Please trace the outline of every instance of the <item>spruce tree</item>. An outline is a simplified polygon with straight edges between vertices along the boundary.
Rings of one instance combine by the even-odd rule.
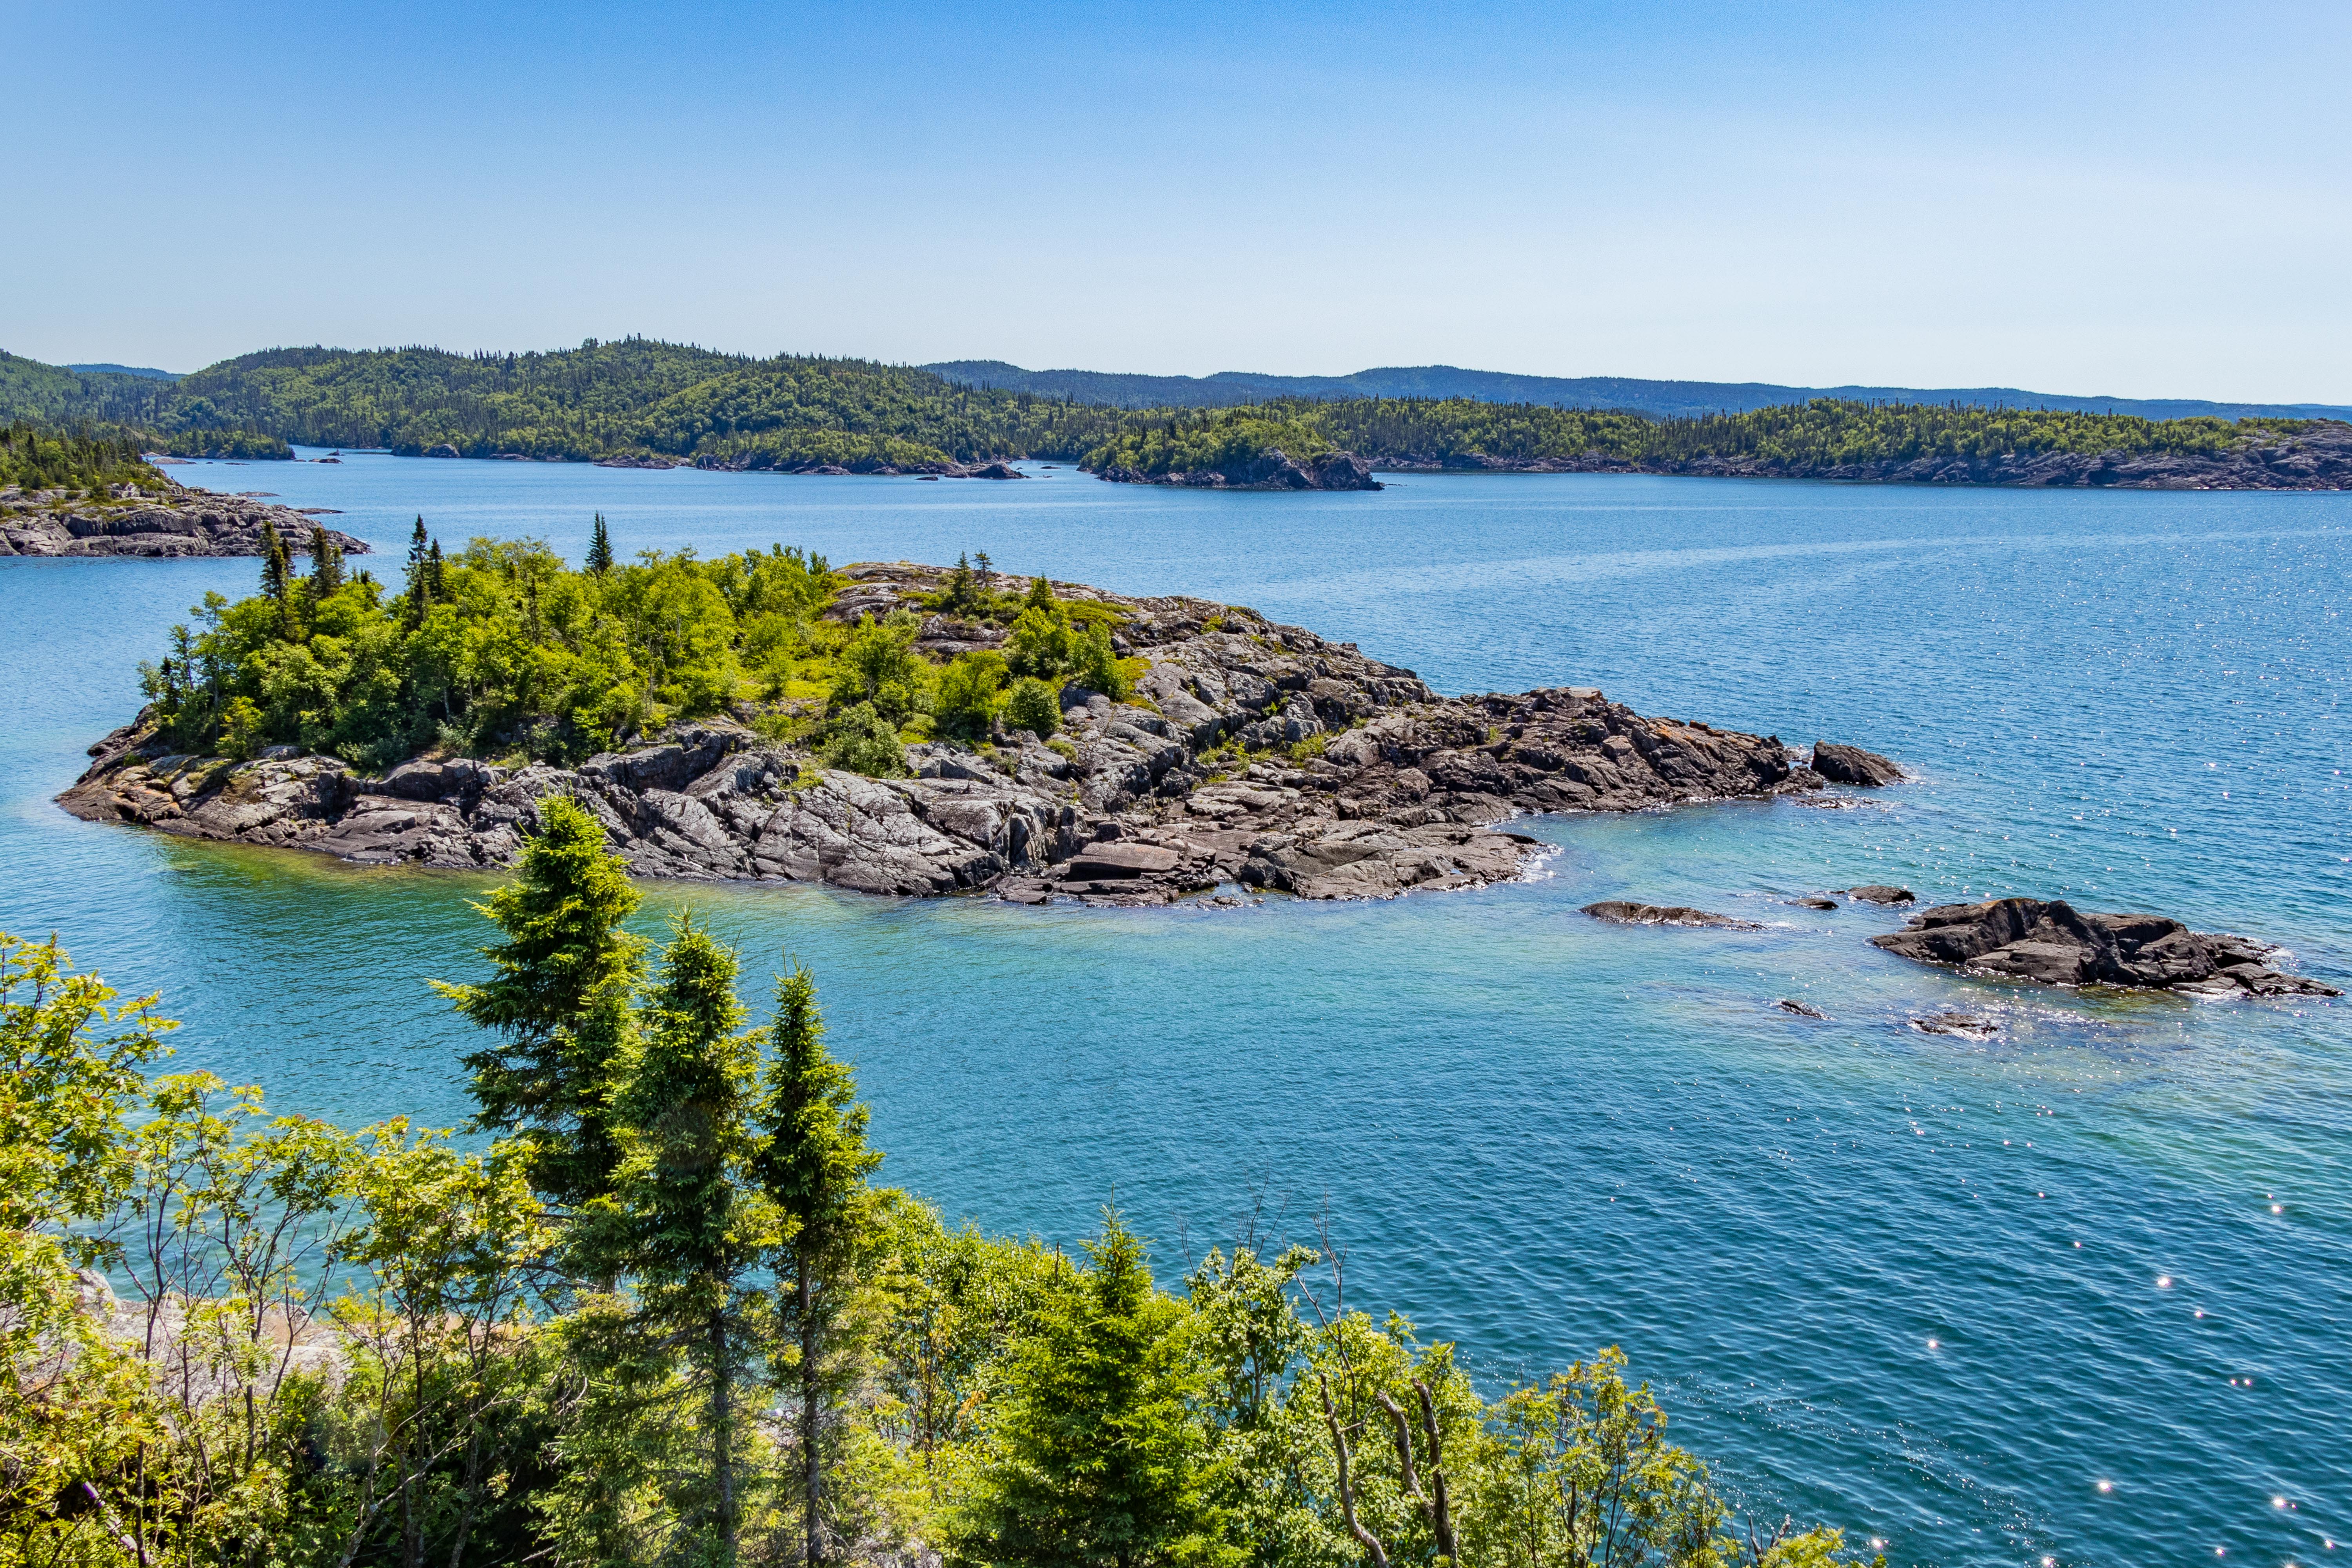
[[[439,602],[446,598],[446,591],[444,558],[436,537],[430,543],[425,568],[425,579],[428,587],[431,601]]]
[[[312,562],[309,590],[310,599],[315,603],[328,598],[341,588],[343,581],[342,555],[323,524],[314,522],[309,548]]]
[[[426,574],[428,556],[428,535],[420,514],[416,519],[412,531],[404,574],[404,595],[407,605],[406,620],[412,627],[421,624],[428,605],[429,591]]]
[[[782,1240],[776,1255],[780,1324],[798,1352],[791,1420],[802,1468],[803,1560],[811,1568],[824,1561],[824,1469],[846,1373],[836,1348],[851,1298],[856,1260],[873,1226],[874,1198],[866,1178],[883,1157],[864,1142],[869,1112],[856,1101],[854,1072],[826,1051],[814,979],[798,966],[778,981],[773,1053],[761,1119],[767,1139],[754,1164],[762,1187],[780,1215]]]
[[[260,542],[262,563],[261,595],[282,604],[287,593],[287,556],[280,538],[271,521],[265,517]]]
[[[743,1511],[741,1463],[753,1273],[776,1239],[774,1212],[750,1174],[756,1141],[751,1117],[759,1091],[759,1032],[740,1029],[745,1012],[735,996],[736,959],[688,915],[679,915],[613,1090],[620,1161],[610,1194],[593,1203],[588,1227],[604,1272],[626,1272],[636,1284],[641,1332],[682,1348],[701,1414],[689,1426],[708,1446],[707,1459],[670,1498],[677,1517],[709,1521],[699,1549],[684,1554],[712,1568],[727,1568],[736,1558]]]
[[[585,569],[592,574],[602,575],[612,568],[614,562],[607,525],[600,511],[593,516],[592,536],[585,559]]]
[[[1154,1289],[1139,1240],[1108,1209],[1102,1236],[1087,1247],[1093,1267],[1042,1310],[1036,1331],[1017,1349],[993,1425],[993,1449],[951,1527],[958,1556],[975,1562],[1050,1568],[1223,1563],[1238,1556],[1221,1540],[1219,1514],[1207,1495],[1206,1436],[1194,1408],[1206,1374],[1191,1348],[1189,1310]]]
[[[467,1056],[478,1128],[515,1137],[526,1145],[533,1183],[557,1206],[572,1210],[607,1190],[616,1162],[607,1101],[614,1063],[631,1036],[633,992],[642,976],[643,941],[621,928],[640,900],[621,858],[606,850],[603,827],[584,807],[569,796],[552,795],[539,803],[540,829],[525,845],[516,883],[497,889],[478,910],[503,931],[506,941],[481,950],[496,970],[492,980],[479,985],[434,983],[462,1016],[498,1037],[498,1043]]]

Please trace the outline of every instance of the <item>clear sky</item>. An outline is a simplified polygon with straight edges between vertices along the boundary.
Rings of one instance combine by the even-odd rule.
[[[1309,374],[1429,362],[1538,374],[2021,387],[2063,393],[2352,402],[2352,4],[1832,4],[1164,5],[289,4],[1,3],[8,212],[0,259],[0,347],[48,361],[115,361],[181,370],[276,343],[543,348],[635,332],[730,348],[1192,374],[1234,368]]]

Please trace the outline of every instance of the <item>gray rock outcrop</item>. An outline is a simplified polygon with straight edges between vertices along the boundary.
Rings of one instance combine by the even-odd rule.
[[[1117,646],[1150,662],[1126,703],[1071,686],[1063,692],[1063,731],[1047,746],[1023,730],[991,748],[933,742],[907,749],[913,777],[878,779],[830,770],[730,719],[694,722],[570,769],[421,757],[376,776],[285,748],[247,763],[171,754],[142,719],[92,747],[93,765],[59,801],[77,816],[215,839],[306,848],[362,862],[493,869],[512,864],[551,793],[578,797],[639,874],[670,879],[811,880],[873,893],[926,896],[987,889],[1023,902],[1165,903],[1226,882],[1325,900],[1472,887],[1514,877],[1546,846],[1499,825],[1528,811],[1625,811],[1820,788],[1778,740],[1636,714],[1583,687],[1446,700],[1405,670],[1244,609],[1189,598],[1130,598],[1056,584],[1065,599],[1091,599],[1122,611]],[[910,605],[942,581],[940,569],[899,564],[855,566],[825,615],[840,620]],[[929,615],[916,646],[937,658],[1003,642],[1003,631]]]
[[[0,556],[84,557],[89,556],[186,557],[259,556],[264,522],[269,523],[299,555],[306,546],[313,527],[312,515],[257,499],[174,486],[161,494],[117,485],[107,500],[64,500],[64,492],[0,489]],[[331,530],[328,535],[345,554],[368,554],[372,547],[354,536]]]
[[[2014,898],[1937,907],[1915,914],[1905,930],[1869,939],[1874,946],[1915,961],[1956,966],[1965,971],[2058,985],[2105,984],[2218,994],[2338,996],[2337,989],[2270,966],[2279,950],[2242,936],[2191,931],[2178,920],[2147,914],[2080,912],[2064,902]]]

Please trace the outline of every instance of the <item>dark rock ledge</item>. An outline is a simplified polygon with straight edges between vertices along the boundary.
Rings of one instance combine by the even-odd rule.
[[[115,487],[111,505],[79,500],[58,508],[63,491],[22,492],[14,485],[0,490],[0,555],[54,557],[128,556],[156,558],[259,556],[265,522],[271,524],[297,554],[306,550],[313,527],[310,514],[256,499],[176,486],[158,494],[126,485]],[[346,554],[367,554],[372,547],[354,536],[330,530],[329,538]]]
[[[1587,688],[1444,699],[1409,672],[1246,610],[1189,598],[1130,598],[1056,584],[1065,598],[1093,598],[1127,610],[1118,646],[1151,662],[1126,704],[1073,687],[1063,692],[1065,731],[1050,748],[1023,731],[992,756],[941,743],[908,748],[917,777],[882,780],[827,770],[730,721],[691,723],[622,754],[599,755],[572,769],[418,759],[373,779],[332,759],[281,752],[244,763],[167,754],[136,721],[91,748],[94,764],[59,802],[85,819],[139,823],[196,837],[312,849],[360,862],[490,869],[511,865],[546,795],[570,793],[593,811],[638,874],[669,879],[813,880],[873,893],[921,896],[987,889],[1023,902],[1165,903],[1229,881],[1321,900],[1476,886],[1513,877],[1543,845],[1496,826],[1527,812],[1628,811],[1822,788],[1779,740],[1640,715]],[[936,585],[940,570],[903,564],[856,566],[828,615],[889,610]],[[940,654],[992,643],[1003,634],[931,616],[918,646]],[[1265,754],[1243,764],[1207,751],[1234,740]]]
[[[2065,902],[2013,898],[1976,903],[1932,907],[1914,916],[1904,931],[1871,938],[1872,944],[1910,959],[2049,984],[2101,984],[2175,990],[2211,995],[2340,995],[2336,988],[2271,966],[2281,950],[2242,936],[2190,931],[2181,921],[2155,915],[2080,912]]]

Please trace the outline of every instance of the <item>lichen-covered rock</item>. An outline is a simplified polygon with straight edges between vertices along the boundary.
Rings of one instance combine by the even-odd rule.
[[[986,750],[935,742],[908,748],[912,777],[877,780],[820,768],[804,750],[778,746],[731,721],[698,721],[572,768],[503,768],[475,759],[415,758],[376,777],[285,747],[248,763],[172,756],[137,722],[93,747],[94,765],[60,801],[75,814],[199,837],[320,850],[359,861],[482,869],[512,864],[550,793],[578,797],[639,874],[667,878],[804,880],[902,897],[986,890],[1021,900],[1161,904],[1228,882],[1323,900],[1474,887],[1515,877],[1545,846],[1496,826],[1526,812],[1632,810],[1820,788],[1778,740],[1641,716],[1584,687],[1446,700],[1405,670],[1247,610],[1190,598],[1132,598],[1057,583],[1061,596],[1118,610],[1119,651],[1149,661],[1130,701],[1066,688],[1061,734],[1051,748],[1026,734]],[[839,618],[913,606],[940,582],[939,569],[900,563],[856,566],[826,615]],[[1003,630],[927,614],[917,646],[937,658],[1003,644]]]

